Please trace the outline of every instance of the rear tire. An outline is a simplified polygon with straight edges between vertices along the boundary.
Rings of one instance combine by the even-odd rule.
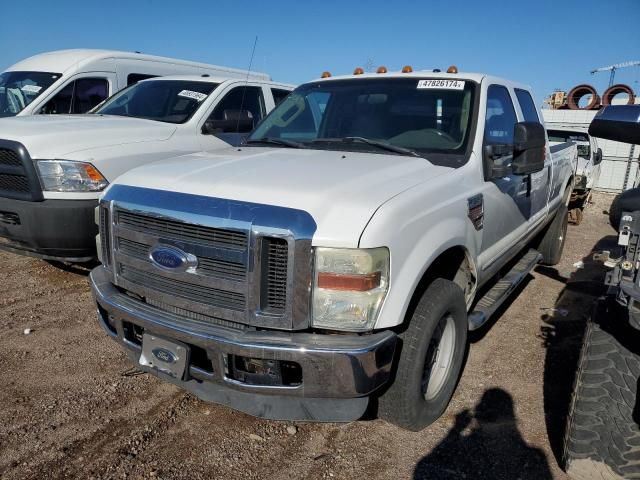
[[[564,461],[566,470],[570,477],[577,480],[606,479],[640,479],[640,429],[635,415],[640,371],[640,355],[629,350],[616,339],[619,338],[633,339],[638,333],[629,327],[624,316],[611,311],[598,316],[609,323],[620,322],[619,331],[613,335],[590,319],[583,343],[565,437]]]
[[[390,387],[381,397],[379,403],[379,415],[384,419],[403,428],[413,431],[420,431],[440,417],[445,410],[455,390],[463,363],[466,348],[468,331],[466,304],[462,290],[453,282],[442,279],[435,279],[426,289],[412,313],[407,329],[399,335],[401,342],[401,348],[394,380]]]
[[[559,208],[550,224],[544,232],[537,249],[542,255],[542,264],[552,266],[560,262],[566,239],[568,224],[568,211],[567,206],[563,204]]]

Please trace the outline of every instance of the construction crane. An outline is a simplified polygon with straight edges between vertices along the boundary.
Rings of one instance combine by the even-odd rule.
[[[598,73],[596,72],[610,71],[609,86],[613,86],[615,75],[616,70],[623,68],[636,66],[640,66],[640,61],[628,61],[604,67],[598,68],[591,71],[590,73],[593,74]]]

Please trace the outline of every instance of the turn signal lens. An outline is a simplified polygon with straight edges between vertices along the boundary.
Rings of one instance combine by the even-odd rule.
[[[363,68],[359,67],[358,67],[354,69],[353,75],[359,75],[364,74],[364,72]]]
[[[42,187],[44,191],[70,192],[95,192],[103,190],[109,183],[106,179],[91,163],[69,160],[38,160],[36,164]]]
[[[323,272],[318,273],[317,282],[317,286],[320,288],[335,290],[340,290],[359,291],[364,292],[380,286],[381,276],[381,271],[371,273],[362,275],[348,274],[338,274]]]

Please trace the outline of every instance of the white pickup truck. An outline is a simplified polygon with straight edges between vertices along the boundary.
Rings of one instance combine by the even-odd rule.
[[[96,258],[94,212],[99,194],[112,181],[127,170],[158,159],[204,150],[220,149],[239,142],[275,105],[289,94],[293,87],[265,80],[264,75],[245,72],[245,76],[170,76],[143,80],[121,91],[109,99],[90,115],[50,115],[22,116],[0,119],[0,248],[17,253],[46,259],[82,262]]]
[[[589,200],[592,190],[598,181],[603,157],[602,149],[598,147],[596,138],[589,135],[586,128],[554,126],[546,130],[551,145],[569,142],[576,142],[578,153],[578,161],[574,184],[569,207],[569,218],[572,223],[580,224],[583,217],[583,211]]]
[[[412,72],[408,66],[400,73],[362,74],[332,78],[329,74],[296,89],[256,129],[242,146],[213,153],[197,153],[157,162],[125,173],[102,195],[96,217],[100,224],[99,249],[103,264],[92,271],[91,280],[101,325],[139,367],[205,398],[263,418],[345,421],[360,418],[375,397],[382,417],[407,429],[420,430],[441,415],[455,390],[467,345],[467,331],[480,328],[537,262],[558,263],[564,245],[568,202],[576,166],[577,149],[573,143],[550,148],[528,87],[491,76],[467,73]]]

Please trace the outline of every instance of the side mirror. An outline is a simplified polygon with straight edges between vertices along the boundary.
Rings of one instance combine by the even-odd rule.
[[[514,128],[514,147],[513,160],[511,165],[513,173],[519,175],[525,175],[537,172],[543,169],[546,155],[546,133],[543,125],[537,122],[518,122]]]
[[[249,133],[253,128],[253,117],[250,111],[246,110],[224,110],[223,115],[223,119],[210,119],[206,121],[202,128],[202,133],[212,135],[219,133]]]
[[[590,124],[588,132],[591,136],[625,143],[640,144],[640,105],[614,105],[606,106],[598,112]]]
[[[594,165],[597,165],[601,163],[603,158],[603,153],[601,148],[598,148],[594,155]]]

